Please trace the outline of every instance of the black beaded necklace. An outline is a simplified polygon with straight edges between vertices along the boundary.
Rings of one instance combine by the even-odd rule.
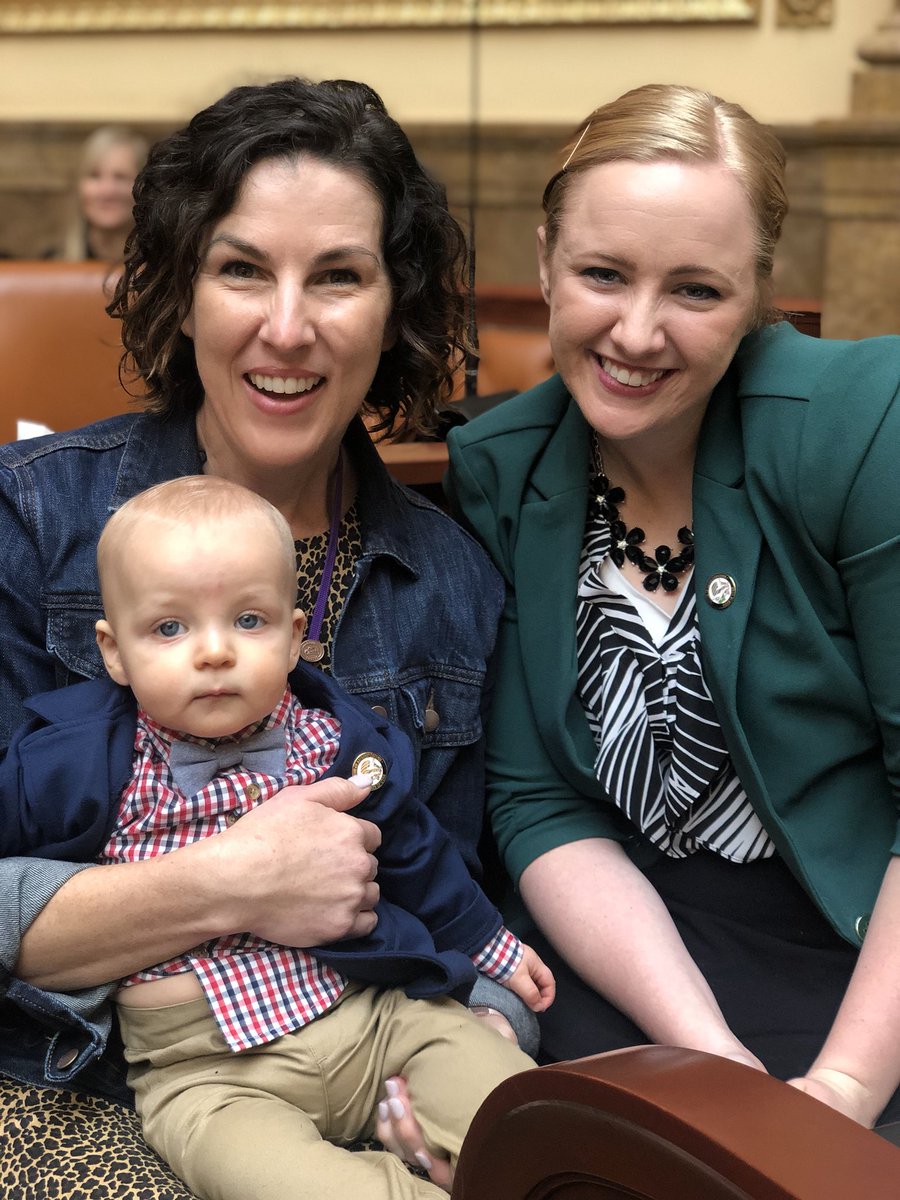
[[[644,574],[643,588],[653,593],[661,586],[665,592],[674,592],[682,581],[678,577],[693,566],[694,560],[694,536],[691,527],[684,525],[677,532],[680,549],[676,555],[668,544],[657,546],[654,558],[640,550],[646,538],[644,531],[638,527],[628,529],[621,518],[618,506],[625,502],[625,492],[621,487],[612,485],[603,471],[599,469],[594,473],[595,499],[599,513],[609,524],[611,539],[610,557],[617,567],[621,568],[626,558]]]

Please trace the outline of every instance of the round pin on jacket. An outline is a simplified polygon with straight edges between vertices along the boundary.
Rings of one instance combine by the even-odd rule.
[[[324,658],[325,652],[325,648],[322,642],[316,639],[307,639],[301,642],[300,651],[300,656],[306,663],[315,663],[319,662]]]
[[[372,791],[376,790],[384,783],[387,773],[387,766],[383,759],[377,754],[370,752],[362,752],[353,761],[351,775],[363,773],[370,775],[372,779]]]
[[[733,578],[726,574],[722,573],[711,576],[706,585],[705,593],[708,603],[715,608],[724,609],[730,606],[736,597],[736,584]]]

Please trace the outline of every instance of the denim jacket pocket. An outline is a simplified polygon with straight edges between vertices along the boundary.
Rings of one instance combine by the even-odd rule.
[[[480,876],[477,848],[483,821],[484,746],[482,727],[483,675],[476,671],[442,673],[435,671],[430,675],[407,683],[401,688],[400,702],[412,711],[410,718],[421,740],[422,751],[419,763],[419,794],[455,842],[472,874]]]
[[[84,678],[95,678],[102,674],[103,666],[96,640],[95,624],[103,615],[101,596],[97,593],[85,592],[44,592],[41,602],[47,613],[47,649],[56,662],[57,686],[64,686]]]
[[[400,689],[400,702],[406,706],[408,725],[415,728],[420,735],[423,749],[454,748],[472,744],[482,736],[481,707],[485,673],[477,671],[455,671],[449,668],[433,668],[431,673],[402,685]]]

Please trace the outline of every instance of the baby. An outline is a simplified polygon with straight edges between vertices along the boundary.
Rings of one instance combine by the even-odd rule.
[[[534,1063],[460,1005],[479,971],[498,980],[539,1012],[553,1000],[553,977],[535,953],[518,942],[471,878],[450,840],[414,793],[414,758],[406,736],[318,670],[298,661],[305,620],[296,607],[295,551],[288,526],[276,510],[256,494],[220,479],[190,476],[157,486],[127,502],[107,523],[97,551],[105,617],[96,624],[98,642],[109,676],[29,701],[36,718],[12,742],[0,781],[4,813],[19,812],[18,841],[6,830],[3,851],[126,862],[152,857],[215,835],[282,789],[334,775],[353,777],[365,798],[353,812],[379,826],[377,926],[371,935],[308,950],[277,945],[239,931],[123,979],[116,996],[127,1061],[146,1137],[200,1197],[295,1197],[298,1177],[314,1196],[420,1197],[444,1194],[387,1151],[348,1152],[347,1145],[373,1136],[382,1080],[404,1075],[427,1149],[452,1167],[471,1119],[485,1096],[503,1079]],[[449,1186],[451,1175],[434,1169],[431,1178]]]

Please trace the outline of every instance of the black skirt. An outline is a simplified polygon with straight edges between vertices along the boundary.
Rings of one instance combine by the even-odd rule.
[[[737,865],[711,853],[701,852],[679,860],[662,856],[643,871],[663,899],[688,950],[708,982],[733,1033],[778,1079],[804,1075],[820,1050],[835,1017],[859,953],[833,930],[778,856]],[[541,1063],[561,1061],[648,1042],[642,1030],[578,978],[537,930],[528,930],[526,937],[557,975],[557,1000],[541,1017]],[[881,1122],[900,1120],[900,1090],[882,1115]]]

